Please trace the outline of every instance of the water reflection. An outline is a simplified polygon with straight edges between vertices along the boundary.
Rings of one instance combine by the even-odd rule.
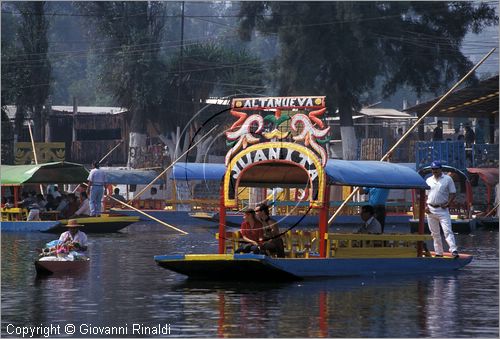
[[[147,325],[171,324],[171,336],[193,337],[498,337],[498,233],[478,233],[474,235],[457,237],[463,251],[473,253],[475,258],[471,265],[458,273],[445,275],[316,280],[288,283],[268,283],[208,282],[192,281],[156,266],[152,257],[157,254],[191,252],[215,252],[216,245],[211,234],[204,232],[192,233],[188,238],[160,231],[91,236],[91,262],[89,270],[78,275],[53,276],[36,280],[33,261],[36,256],[36,248],[53,239],[53,235],[2,234],[2,335],[5,335],[5,326],[10,323],[17,325],[83,323],[99,326],[121,326],[125,324],[140,323]]]

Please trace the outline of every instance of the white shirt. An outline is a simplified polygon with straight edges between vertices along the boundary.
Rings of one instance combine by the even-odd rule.
[[[71,240],[70,241],[79,243],[82,246],[87,246],[88,244],[88,240],[86,235],[84,232],[80,231],[77,232],[74,237],[71,235],[70,231],[65,231],[67,232],[62,233],[58,241],[65,242],[69,240]]]
[[[437,180],[432,174],[429,178],[425,179],[427,184],[430,188],[430,190],[427,190],[427,203],[434,205],[440,205],[448,203],[449,195],[457,192],[452,178],[446,174],[442,174]]]
[[[76,215],[80,215],[82,214],[86,215],[90,215],[90,206],[89,199],[85,199],[81,204],[79,208],[75,213]]]
[[[106,182],[106,177],[105,172],[99,169],[95,168],[91,170],[87,179],[88,180],[90,181],[92,185],[104,185]]]

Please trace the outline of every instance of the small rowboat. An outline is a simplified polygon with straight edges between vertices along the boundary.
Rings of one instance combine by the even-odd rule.
[[[81,259],[72,261],[60,260],[41,260],[39,259],[35,261],[35,266],[37,274],[44,275],[52,274],[57,273],[70,273],[79,272],[88,269],[90,261],[89,257],[84,259]],[[43,257],[46,258],[57,258],[55,257]]]

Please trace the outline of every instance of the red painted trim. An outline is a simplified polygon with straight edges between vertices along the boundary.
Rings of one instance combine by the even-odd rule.
[[[224,180],[222,180],[220,191],[219,215],[219,237],[218,242],[219,240],[218,248],[219,254],[224,254],[225,252],[225,235],[226,213],[226,209],[224,203],[224,186],[223,184]]]
[[[330,190],[330,186],[326,185],[324,196],[323,206],[320,210],[319,217],[319,238],[320,244],[319,242],[320,257],[325,258],[326,256],[326,244],[325,235],[328,231],[329,206]]]

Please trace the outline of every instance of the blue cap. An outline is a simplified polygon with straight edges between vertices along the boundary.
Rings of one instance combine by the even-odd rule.
[[[442,165],[440,161],[433,161],[431,164],[431,169],[438,169],[442,168]]]

